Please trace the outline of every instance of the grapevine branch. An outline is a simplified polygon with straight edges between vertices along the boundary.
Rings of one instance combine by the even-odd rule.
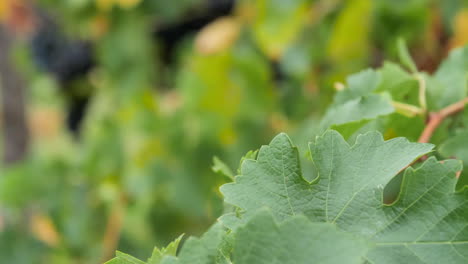
[[[446,118],[459,112],[463,110],[466,104],[468,104],[468,97],[462,100],[455,103],[444,108],[437,112],[430,113],[428,121],[418,141],[418,142],[423,143],[428,143],[432,136],[435,131],[442,122]]]
[[[462,100],[455,103],[444,108],[437,112],[430,113],[429,116],[428,121],[418,141],[420,143],[429,143],[430,140],[433,134],[438,127],[446,118],[459,112],[463,110],[466,104],[468,104],[468,97]],[[424,156],[403,168],[400,172],[405,170],[411,166],[419,160],[426,160],[428,156]],[[456,172],[456,177],[459,178],[461,171]]]

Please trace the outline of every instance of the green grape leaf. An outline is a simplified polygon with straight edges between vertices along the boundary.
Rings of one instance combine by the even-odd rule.
[[[438,151],[443,157],[450,158],[454,157],[461,160],[466,164],[468,164],[468,140],[467,142],[468,135],[468,131],[461,131],[463,132],[459,133],[452,137],[448,139],[443,143],[439,146]]]
[[[362,224],[367,224],[365,235],[371,238],[376,242],[376,246],[368,255],[368,259],[373,263],[468,263],[468,232],[467,225],[468,219],[467,210],[468,192],[455,192],[456,178],[454,173],[462,168],[460,162],[453,160],[448,160],[443,163],[437,162],[435,158],[431,158],[416,170],[410,168],[405,173],[399,199],[392,205],[379,208],[374,201],[373,210],[368,210]]]
[[[161,264],[168,264],[172,263],[183,264],[198,264],[223,263],[219,260],[224,258],[222,249],[224,240],[225,230],[223,226],[219,223],[214,225],[200,238],[196,238],[192,237],[187,240],[184,244],[180,252],[177,257],[167,256],[163,258]]]
[[[214,158],[213,156],[213,164],[212,169],[214,172],[224,176],[232,180],[234,179],[234,174],[227,164],[225,164],[222,160],[215,156]]]
[[[462,169],[460,161],[453,160],[437,161],[433,156],[416,168],[409,167],[416,159],[432,151],[433,144],[412,143],[402,137],[384,141],[380,132],[370,132],[359,136],[351,147],[337,131],[329,130],[309,145],[310,156],[318,176],[310,182],[303,177],[298,151],[286,134],[280,134],[267,146],[261,147],[257,155],[252,155],[242,163],[240,175],[235,177],[235,182],[223,185],[221,191],[225,197],[225,201],[237,207],[236,213],[227,213],[201,237],[187,239],[178,256],[174,256],[180,238],[161,251],[157,249],[150,260],[157,259],[149,264],[191,264],[308,263],[312,261],[320,263],[421,263],[466,263],[468,259],[468,188],[456,191],[456,173]],[[391,204],[383,204],[384,188],[397,176],[402,175],[400,191],[396,200]],[[107,264],[142,264],[143,262],[121,253]]]
[[[322,263],[360,263],[371,245],[363,239],[339,230],[334,225],[327,223],[313,223],[304,216],[295,216],[281,223],[277,223],[269,210],[262,210],[248,219],[229,235],[225,235],[223,240],[219,240],[219,230],[220,224],[215,225],[215,236],[206,235],[195,243],[185,245],[178,257],[165,257],[162,264],[173,264],[212,263],[221,264],[236,263],[240,264],[259,263],[308,263],[312,260]],[[211,258],[205,258],[208,254]]]
[[[418,99],[418,91],[419,85],[417,80],[411,75],[405,71],[398,65],[391,62],[385,62],[382,68],[378,69],[381,76],[381,82],[375,92],[381,92],[385,91],[391,94],[393,100],[408,103],[415,105],[419,104]],[[410,98],[407,96],[410,95]]]
[[[249,151],[241,158],[238,169],[237,170],[238,175],[240,173],[240,169],[242,162],[246,159],[254,159],[256,158],[258,154],[258,150],[251,150]],[[233,178],[234,180],[234,177]]]
[[[116,257],[109,261],[104,264],[161,264],[163,259],[168,256],[175,256],[180,242],[183,236],[182,235],[172,242],[166,247],[161,249],[155,248],[151,256],[146,263],[127,254],[117,251],[116,253]]]
[[[219,223],[214,225],[200,238],[191,237],[185,242],[177,257],[176,254],[177,250],[182,237],[182,235],[172,242],[166,247],[162,249],[155,248],[152,255],[146,263],[122,252],[117,252],[116,257],[104,264],[212,264],[221,264],[228,263],[222,261],[228,258],[223,256],[224,252],[230,249],[229,244],[225,243],[226,239],[225,234],[226,236],[225,228]]]
[[[311,182],[304,180],[300,167],[297,149],[285,134],[280,134],[268,146],[264,146],[260,149],[257,160],[246,160],[242,166],[242,174],[236,177],[235,183],[226,184],[221,189],[225,197],[225,201],[242,209],[246,216],[265,207],[272,211],[276,219],[285,220],[298,215],[304,215],[314,222],[326,222],[336,224],[340,229],[367,239],[376,245],[365,258],[371,263],[465,263],[468,259],[468,215],[467,192],[454,192],[457,181],[455,173],[461,169],[461,162],[453,160],[448,160],[442,163],[430,158],[417,169],[407,168],[413,161],[432,150],[433,146],[429,144],[411,143],[400,137],[385,142],[379,132],[372,132],[359,136],[352,148],[336,131],[328,131],[310,144],[310,152],[319,176]],[[390,205],[383,205],[383,190],[392,178],[405,169],[400,195],[396,202]]]
[[[243,1],[248,8],[256,11],[252,23],[252,33],[261,50],[271,58],[276,59],[280,58],[286,49],[296,38],[305,25],[310,11],[310,2],[302,0],[292,0],[288,1],[276,0],[260,0],[258,1]]]
[[[160,264],[162,260],[165,256],[176,256],[177,250],[182,239],[183,235],[182,235],[172,242],[166,247],[161,249],[155,248],[154,249],[152,255],[148,261],[147,264]]]
[[[361,96],[368,95],[377,89],[381,81],[380,73],[371,69],[368,69],[349,76],[346,80],[347,85],[345,89],[337,93],[334,100],[334,104],[341,104],[347,101],[359,98]]]
[[[374,94],[367,96],[363,96],[356,99],[350,100],[345,103],[329,108],[320,125],[324,128],[332,128],[343,133],[347,129],[353,132],[366,123],[364,121],[372,120],[379,116],[389,115],[395,111],[391,103],[391,99],[387,96]]]
[[[276,223],[271,214],[267,211],[261,211],[248,221],[245,225],[238,228],[235,232],[234,247],[232,257],[233,263],[240,264],[249,264],[254,263],[258,264],[309,263],[328,263],[332,264],[337,263],[362,263],[362,259],[368,248],[368,244],[364,241],[337,229],[334,225],[327,223],[313,223],[303,216],[295,216],[281,223]]]
[[[405,71],[398,65],[390,62],[386,62],[383,67],[377,70],[368,69],[354,74],[347,78],[347,84],[345,88],[337,93],[334,99],[334,103],[328,108],[321,122],[321,130],[332,129],[338,131],[347,139],[353,138],[360,132],[365,132],[370,130],[368,129],[361,130],[371,121],[380,120],[391,128],[395,128],[396,122],[403,119],[406,121],[401,115],[410,116],[418,125],[423,110],[417,106],[419,103],[419,82],[415,77]],[[396,112],[399,114],[397,118],[392,118]],[[381,130],[386,130],[384,126]]]
[[[347,138],[350,136],[369,121],[381,116],[389,115],[395,111],[390,97],[386,94],[373,94],[381,82],[381,73],[369,69],[350,76],[347,80],[347,84],[346,88],[338,92],[335,97],[333,105],[328,108],[326,113],[321,122],[321,126],[323,130],[330,128],[337,130]]]
[[[117,251],[116,253],[116,257],[109,261],[104,264],[144,264],[146,263],[138,259],[124,253]]]
[[[423,144],[411,143],[401,137],[384,142],[380,133],[374,132],[359,136],[354,146],[350,147],[337,131],[328,131],[323,135],[317,138],[315,143],[311,145],[311,152],[319,177],[312,182],[306,181],[302,175],[297,148],[292,143],[286,134],[281,134],[274,138],[269,146],[263,146],[258,153],[257,160],[245,160],[241,169],[241,174],[235,178],[235,182],[223,185],[221,191],[225,197],[225,201],[247,211],[254,211],[264,207],[272,208],[277,218],[282,219],[298,214],[303,214],[315,220],[334,222],[345,212],[358,205],[362,196],[377,190],[382,191],[384,186],[399,172],[418,158],[432,150],[432,144]]]
[[[468,47],[454,49],[449,55],[447,59],[446,58],[432,77],[426,77],[429,108],[432,110],[438,110],[449,105],[461,100],[467,96],[467,84],[468,62]]]
[[[454,136],[449,138],[440,145],[438,149],[439,154],[443,157],[448,158],[456,158],[463,161],[465,169],[463,171],[460,176],[460,180],[457,184],[457,189],[462,187],[468,184],[468,172],[466,168],[468,167],[468,140],[467,142],[468,135],[468,131],[464,130]]]

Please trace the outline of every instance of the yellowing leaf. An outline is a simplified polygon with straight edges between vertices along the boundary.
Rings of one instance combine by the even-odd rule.
[[[223,145],[230,145],[234,143],[235,143],[237,137],[236,133],[234,129],[231,125],[228,125],[224,127],[223,128],[220,132],[219,136],[220,140]]]
[[[92,35],[96,38],[98,38],[104,35],[109,29],[109,21],[107,17],[107,16],[101,14],[101,15],[96,16],[91,22],[91,26],[90,24]]]
[[[159,106],[159,111],[164,115],[168,116],[173,114],[182,106],[182,102],[180,94],[172,91],[164,94],[162,96]]]
[[[239,110],[239,106],[241,99],[241,89],[232,82],[230,76],[231,62],[232,58],[229,54],[221,53],[209,57],[201,56],[195,56],[192,61],[191,66],[191,70],[195,73],[194,77],[200,82],[199,90],[197,91],[193,90],[195,86],[193,83],[186,89],[191,89],[194,94],[188,94],[184,95],[191,97],[183,99],[190,100],[196,104],[198,109],[204,111],[210,111],[226,118],[232,118]],[[198,96],[197,100],[191,96]]]
[[[115,3],[115,0],[96,0],[96,4],[98,9],[102,11],[108,11],[112,8]]]
[[[6,19],[8,11],[8,2],[7,0],[4,0],[0,1],[0,21],[2,21]]]
[[[235,42],[238,37],[240,30],[240,26],[239,22],[235,19],[231,17],[224,17],[216,20],[203,28],[198,34],[195,40],[195,48],[199,53],[207,55],[220,52],[229,48]]]
[[[332,34],[330,38],[328,52],[330,58],[336,62],[341,62],[364,57],[364,56],[369,48],[369,35],[371,24],[372,0],[356,0],[354,1],[347,1],[347,5],[341,12],[334,26]]]
[[[450,41],[450,46],[451,48],[455,48],[463,45],[467,43],[468,41],[468,9],[463,9],[458,13],[454,19],[454,33],[452,38]]]
[[[117,3],[121,8],[126,9],[130,9],[135,7],[142,1],[140,0],[117,0]]]
[[[291,0],[287,1],[281,0],[260,0],[251,2],[252,9],[256,11],[252,22],[252,28],[255,39],[262,50],[272,59],[278,59],[292,42],[295,40],[298,34],[303,28],[308,21],[308,16],[311,12],[310,3],[302,0]]]
[[[36,109],[30,114],[29,119],[29,127],[33,136],[39,139],[52,139],[58,136],[63,125],[63,117],[61,113],[60,113],[58,109],[50,109],[44,108],[46,109]]]
[[[57,246],[59,242],[59,236],[51,219],[47,215],[40,213],[36,213],[31,216],[30,228],[32,232],[37,238],[50,246]]]

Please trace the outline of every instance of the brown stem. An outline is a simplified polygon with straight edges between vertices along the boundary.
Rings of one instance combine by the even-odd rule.
[[[446,107],[437,112],[429,114],[429,120],[420,137],[418,142],[423,143],[428,143],[432,136],[435,131],[442,122],[446,118],[459,112],[463,110],[465,106],[468,102],[468,98],[464,98],[464,99],[460,101]]]
[[[2,126],[4,143],[3,150],[3,163],[7,165],[20,161],[25,157],[28,148],[29,136],[26,119],[25,86],[20,74],[16,71],[11,59],[12,49],[12,41],[13,35],[4,26],[0,25],[0,86],[1,94],[2,118]]]
[[[103,239],[102,245],[103,245],[102,249],[103,254],[102,255],[102,263],[106,262],[113,257],[117,248],[120,237],[122,226],[123,228],[123,222],[125,213],[126,203],[126,198],[122,195],[118,200],[118,201],[113,204],[111,211],[109,215]]]

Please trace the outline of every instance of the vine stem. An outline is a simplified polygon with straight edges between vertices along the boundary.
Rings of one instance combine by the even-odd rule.
[[[424,110],[424,113],[427,109],[426,92],[426,82],[424,78],[424,77],[420,74],[419,73],[415,75],[416,80],[418,81],[419,87],[419,93],[418,97],[420,106],[423,112]]]
[[[124,195],[121,195],[118,200],[113,206],[109,215],[107,224],[102,243],[103,247],[102,260],[101,262],[105,262],[112,258],[115,253],[120,237],[121,230],[123,226],[124,219],[126,207],[126,199]]]
[[[462,100],[455,103],[444,108],[437,112],[429,114],[429,118],[427,123],[418,141],[418,142],[423,143],[428,143],[430,140],[434,132],[445,119],[446,118],[459,112],[463,110],[466,104],[468,104],[468,97]]]

